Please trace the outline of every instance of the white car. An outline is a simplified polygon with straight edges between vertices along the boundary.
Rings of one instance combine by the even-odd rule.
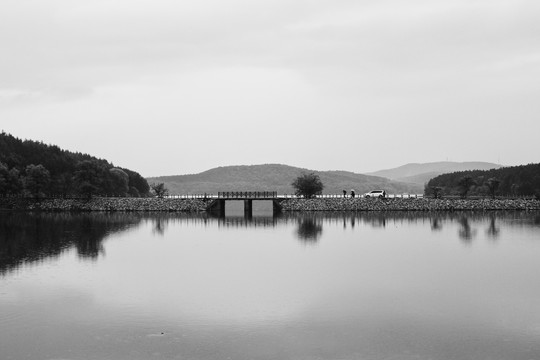
[[[386,196],[386,192],[383,190],[374,190],[362,195],[366,198],[385,198]]]

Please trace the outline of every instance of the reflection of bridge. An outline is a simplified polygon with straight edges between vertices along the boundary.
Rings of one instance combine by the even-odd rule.
[[[247,217],[252,217],[253,211],[253,201],[259,201],[263,200],[268,201],[272,201],[273,211],[274,214],[281,212],[281,206],[278,199],[277,192],[273,191],[248,191],[246,192],[236,191],[230,192],[219,192],[217,198],[210,202],[206,209],[209,212],[216,213],[221,216],[225,216],[225,205],[226,201],[235,201],[244,200],[244,215]]]

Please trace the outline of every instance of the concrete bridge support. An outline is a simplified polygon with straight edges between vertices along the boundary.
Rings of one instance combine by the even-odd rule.
[[[244,216],[247,218],[252,218],[253,214],[253,200],[259,200],[272,201],[273,215],[281,213],[282,209],[280,204],[278,200],[272,199],[244,199]],[[207,211],[219,216],[220,217],[225,217],[225,204],[227,200],[234,201],[239,199],[215,199],[207,206]]]
[[[249,199],[245,199],[247,200],[244,200],[244,217],[247,218],[252,218],[253,214],[253,200]]]
[[[225,199],[215,199],[217,200],[213,200],[209,205],[208,204],[207,211],[217,215],[220,217],[224,217],[225,215]]]

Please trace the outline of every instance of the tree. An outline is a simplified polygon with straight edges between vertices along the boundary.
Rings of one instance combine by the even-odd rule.
[[[128,195],[132,197],[140,197],[141,195],[137,188],[132,186],[132,187],[129,188]]]
[[[42,164],[36,165],[31,164],[26,167],[25,171],[26,175],[24,178],[24,188],[26,192],[35,197],[40,197],[44,196],[44,191],[49,184],[50,180],[50,173]]]
[[[150,186],[150,187],[154,192],[157,197],[162,198],[168,194],[168,190],[165,186],[164,183],[152,183]]]
[[[488,188],[488,190],[492,198],[494,199],[495,197],[496,192],[499,186],[501,181],[499,179],[495,178],[490,178],[486,181],[486,185]]]
[[[1,162],[0,163],[0,195],[17,194],[21,193],[23,186],[20,175],[19,171],[15,168],[9,169],[7,165]]]
[[[4,195],[7,194],[8,190],[9,182],[9,170],[7,166],[1,162],[0,163],[0,195]]]
[[[129,188],[129,177],[126,172],[119,168],[109,168],[110,186],[110,190],[109,188],[111,194],[117,196],[126,196],[128,192]]]
[[[121,169],[128,177],[128,188],[124,186],[125,178],[122,174],[121,178],[108,171],[115,166],[103,159],[98,159],[87,154],[70,152],[62,149],[55,145],[47,145],[41,142],[19,139],[0,131],[0,162],[5,165],[0,170],[3,174],[3,184],[0,184],[0,193],[7,194],[21,193],[26,167],[32,164],[41,164],[49,171],[50,181],[44,192],[52,194],[74,194],[83,192],[87,194],[100,194],[121,195],[128,192],[135,195],[147,196],[149,192],[148,182],[139,173],[126,169]],[[9,170],[11,179],[6,185],[6,177],[5,170],[6,166]],[[86,176],[92,173],[96,173],[96,169],[99,176]],[[89,166],[81,165],[84,161],[88,164],[96,162]],[[73,175],[78,172],[77,178]],[[81,172],[88,171],[86,175]],[[131,187],[137,190],[131,191]]]
[[[150,187],[146,179],[139,174],[133,171],[128,169],[122,168],[122,169],[129,177],[129,191],[128,193],[132,196],[137,196],[135,197],[144,196],[148,196],[150,192]]]
[[[440,198],[443,188],[439,186],[432,186],[429,188],[432,194],[435,199]]]
[[[295,190],[295,194],[298,196],[301,196],[305,198],[311,198],[322,193],[324,186],[321,181],[319,176],[312,172],[310,173],[303,173],[293,181],[291,185],[292,185]]]
[[[460,194],[462,198],[466,198],[467,195],[470,189],[474,184],[475,186],[475,182],[472,177],[467,175],[463,177],[458,180],[458,185],[460,189]]]
[[[98,161],[94,160],[85,160],[78,163],[74,176],[74,180],[77,185],[79,193],[86,195],[89,198],[101,192],[104,192],[103,185],[104,180],[107,178],[108,173],[106,167]]]
[[[11,168],[9,172],[8,177],[8,183],[7,192],[11,194],[18,194],[22,192],[23,186],[19,170],[15,168]]]

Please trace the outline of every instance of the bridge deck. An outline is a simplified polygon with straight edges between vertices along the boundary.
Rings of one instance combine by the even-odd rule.
[[[229,200],[237,200],[244,201],[244,209],[245,215],[249,217],[252,215],[253,207],[253,200],[261,200],[272,201],[274,213],[280,212],[281,208],[276,191],[261,191],[263,192],[252,191],[240,192],[234,191],[232,192],[219,192],[218,197],[213,199],[213,200],[207,207],[207,211],[212,212],[217,212],[223,217],[225,213],[225,202]]]
[[[278,198],[276,191],[248,191],[244,192],[238,191],[232,191],[230,192],[218,192],[218,199],[232,200],[237,199],[261,200],[265,200],[274,199]]]

